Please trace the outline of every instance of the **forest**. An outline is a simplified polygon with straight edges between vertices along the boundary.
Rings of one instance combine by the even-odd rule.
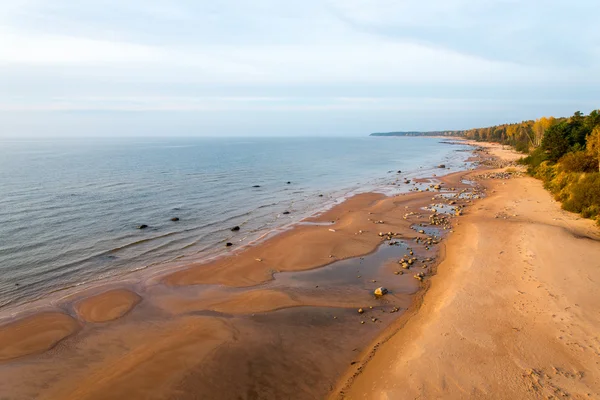
[[[583,217],[595,219],[600,224],[600,110],[594,110],[587,116],[578,111],[571,116],[562,118],[546,117],[522,122],[461,131],[460,135],[473,140],[495,142],[511,145],[518,151],[525,154],[520,163],[527,166],[529,174],[543,181],[545,188],[551,191],[565,210],[580,213]]]

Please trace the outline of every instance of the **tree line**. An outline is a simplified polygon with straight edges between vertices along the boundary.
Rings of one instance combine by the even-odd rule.
[[[576,111],[573,116],[561,118],[547,117],[516,123],[461,131],[460,135],[473,140],[495,142],[514,146],[517,151],[528,154],[519,161],[528,167],[529,174],[543,180],[545,187],[551,191],[566,210],[580,213],[585,217],[597,219],[600,225],[600,110],[593,110],[588,116]]]

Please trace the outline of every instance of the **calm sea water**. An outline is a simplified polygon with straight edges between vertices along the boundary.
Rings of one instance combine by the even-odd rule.
[[[60,289],[160,264],[184,257],[203,257],[225,251],[224,242],[233,242],[236,247],[251,242],[265,233],[288,225],[353,193],[377,188],[389,191],[397,190],[391,183],[398,178],[396,171],[403,170],[402,177],[430,173],[435,165],[443,163],[456,169],[464,164],[466,146],[444,144],[441,139],[365,137],[361,138],[203,138],[0,141],[0,306],[23,303]],[[237,225],[242,229],[232,233],[230,228]],[[148,224],[148,229],[136,229],[140,224]],[[172,217],[180,218],[179,222],[171,222]]]

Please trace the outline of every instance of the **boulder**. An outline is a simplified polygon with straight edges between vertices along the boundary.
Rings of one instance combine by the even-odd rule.
[[[383,287],[380,287],[374,290],[374,295],[377,296],[382,296],[388,293],[388,291],[387,289]]]
[[[178,217],[174,217],[170,219],[172,220],[171,221],[175,222],[180,220],[179,219]]]
[[[446,168],[445,164],[441,164],[437,166],[439,167],[437,168]]]
[[[226,247],[229,247],[234,245],[230,242],[227,242],[226,245]]]
[[[240,227],[238,226],[234,226],[232,229],[231,227],[231,231],[235,232],[240,230]]]
[[[148,228],[148,225],[144,224],[140,225],[139,224],[138,229],[143,229]]]
[[[281,214],[286,215],[290,214],[290,212],[289,211],[285,211]]]

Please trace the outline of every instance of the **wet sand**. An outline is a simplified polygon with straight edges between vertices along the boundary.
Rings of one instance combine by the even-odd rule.
[[[465,171],[417,184],[425,191],[390,197],[373,193],[357,195],[325,212],[255,246],[234,251],[228,256],[205,263],[196,263],[144,282],[69,296],[54,305],[56,312],[30,316],[24,319],[14,315],[0,323],[0,351],[5,361],[0,363],[0,392],[16,399],[188,398],[225,399],[285,398],[312,399],[325,397],[335,388],[337,380],[348,366],[360,361],[360,354],[410,307],[415,293],[430,280],[426,278],[436,266],[440,243],[453,224],[456,207],[471,207],[470,193],[477,192],[472,186],[461,182]],[[383,285],[391,292],[380,298],[373,296],[373,289]],[[435,215],[447,221],[448,225],[432,225],[430,218]],[[411,265],[403,269],[399,260],[411,258]],[[430,209],[435,203],[440,210],[448,207],[448,215]],[[429,187],[442,181],[442,192]]]
[[[376,353],[369,349],[363,353],[361,362],[349,369],[331,398],[358,399],[404,399],[427,398],[460,399],[583,399],[600,398],[600,289],[600,234],[593,222],[562,210],[538,180],[524,176],[505,180],[483,180],[489,195],[467,211],[446,244],[446,255],[423,298],[421,308],[385,341],[380,340]],[[488,145],[492,154],[505,159],[514,159],[520,156],[499,146]]]
[[[89,322],[104,322],[113,320],[123,316],[132,309],[142,298],[132,291],[121,289],[115,289],[93,296],[85,298],[76,304],[75,308],[77,313],[82,320]]]
[[[58,312],[42,312],[26,317],[5,325],[0,330],[0,361],[7,360],[41,352],[51,348],[63,339],[76,332],[79,327],[77,321],[68,315]]]

